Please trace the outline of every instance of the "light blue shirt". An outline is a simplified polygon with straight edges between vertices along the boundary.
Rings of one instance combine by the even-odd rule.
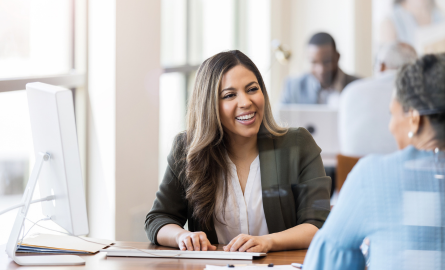
[[[298,77],[288,77],[285,82],[281,98],[281,104],[329,104],[330,96],[338,96],[340,92],[344,89],[344,87],[353,81],[358,79],[357,77],[346,74],[339,68],[336,77],[335,77],[331,87],[327,89],[322,89],[319,81],[310,73],[306,73]],[[334,103],[337,99],[333,98]],[[330,104],[333,105],[338,105],[336,104]]]
[[[318,81],[314,76],[309,73],[306,73],[301,76],[297,77],[290,77],[286,79],[281,99],[281,104],[290,104],[294,103],[305,104],[318,104],[318,96],[321,89],[320,83]]]
[[[387,155],[372,155],[361,159],[349,175],[340,193],[338,202],[334,207],[326,222],[314,238],[309,248],[304,264],[304,270],[321,269],[365,269],[365,259],[359,247],[366,237],[370,240],[370,252],[369,269],[445,269],[445,189],[445,152],[436,154],[432,151],[421,151],[409,146],[403,150]]]

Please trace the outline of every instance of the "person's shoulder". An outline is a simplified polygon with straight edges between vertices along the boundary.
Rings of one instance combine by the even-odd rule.
[[[365,78],[363,79],[357,79],[352,81],[346,85],[344,89],[341,93],[342,96],[346,96],[354,94],[360,92],[361,95],[362,93],[362,91],[370,89],[369,88],[369,86],[375,83],[375,79],[373,78]]]
[[[292,127],[294,128],[289,128],[288,133],[290,136],[294,136],[302,138],[312,138],[312,136],[308,130],[303,127]]]
[[[352,82],[346,86],[340,95],[340,103],[339,107],[341,111],[355,110],[357,112],[376,115],[387,115],[386,108],[391,99],[394,82],[393,77],[389,76],[374,77],[370,78],[360,79]],[[373,111],[369,111],[369,101],[377,108],[380,110]],[[356,114],[344,115],[350,118],[358,119]]]
[[[432,12],[432,16],[434,21],[434,23],[439,23],[445,20],[445,15],[439,8],[435,7]]]
[[[308,82],[309,81],[313,80],[313,76],[309,73],[305,73],[295,76],[291,76],[287,77],[287,81],[288,83],[299,84],[304,84]]]
[[[345,87],[351,83],[355,81],[360,80],[361,78],[357,76],[348,74],[345,73],[345,77],[344,81],[345,83]]]
[[[400,3],[395,3],[397,4],[394,4],[390,14],[392,18],[393,17],[405,16],[409,14],[407,10],[405,8],[404,9]]]
[[[304,92],[308,89],[312,89],[317,84],[315,78],[309,73],[305,73],[298,76],[289,76],[285,81],[283,92],[282,102],[283,104],[296,103],[305,103],[306,98]]]
[[[400,173],[403,170],[405,162],[410,155],[410,149],[404,149],[388,154],[374,154],[368,155],[360,159],[349,174],[346,181],[354,182],[359,185],[370,193],[374,193],[378,192],[381,194],[387,194],[395,191],[399,189],[401,184]]]
[[[303,127],[299,127],[295,128],[296,127],[289,127],[287,133],[281,136],[275,136],[273,137],[277,140],[286,141],[293,140],[298,137],[303,137],[311,136],[309,132],[304,128]]]
[[[372,172],[380,171],[381,172],[387,172],[395,169],[395,166],[405,159],[411,150],[411,148],[407,148],[405,149],[396,151],[392,153],[386,154],[371,154],[361,158],[357,164],[354,168],[356,170]]]
[[[357,102],[369,102],[365,98],[374,97],[382,97],[382,102],[388,102],[385,97],[392,94],[392,80],[385,78],[378,78],[372,77],[370,78],[365,78],[356,80],[349,83],[345,87],[341,93],[340,98],[343,105],[357,104]]]
[[[169,165],[174,171],[180,167],[182,167],[185,161],[187,153],[187,135],[185,131],[178,133],[175,137],[172,144],[171,151],[168,157],[168,161]]]
[[[185,131],[178,133],[175,137],[173,141],[173,145],[172,149],[174,149],[177,151],[182,151],[186,147],[187,135],[186,131]]]
[[[274,136],[275,141],[277,146],[278,145],[281,147],[291,148],[295,146],[304,151],[309,149],[316,150],[315,152],[321,152],[320,148],[316,144],[310,132],[306,129],[302,127],[296,128],[289,128],[287,134],[280,136]]]
[[[347,86],[346,85],[344,90],[358,88],[362,87],[374,82],[375,80],[375,79],[371,77],[372,78],[359,78],[352,80]]]

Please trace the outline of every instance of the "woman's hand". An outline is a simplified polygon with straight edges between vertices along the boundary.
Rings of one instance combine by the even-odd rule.
[[[193,232],[185,231],[177,235],[176,240],[180,250],[199,251],[212,251],[216,250],[216,246],[211,245],[210,241],[207,238],[206,234],[203,232]]]
[[[272,240],[268,235],[262,236],[252,236],[244,234],[241,234],[236,237],[230,241],[228,245],[223,247],[224,251],[228,251],[233,252],[237,251],[242,252],[267,252],[271,249],[272,245]]]

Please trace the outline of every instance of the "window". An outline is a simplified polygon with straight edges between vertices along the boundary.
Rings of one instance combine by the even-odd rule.
[[[81,12],[75,13],[75,6],[82,1],[66,0],[1,0],[0,5],[0,124],[2,132],[0,132],[0,209],[19,203],[28,180],[34,161],[34,154],[25,87],[26,83],[38,81],[51,84],[64,86],[72,89],[74,93],[83,87],[85,82],[84,74],[76,70],[75,59],[76,54],[75,39],[75,18],[85,18],[85,14],[78,16]],[[0,233],[0,243],[6,243],[17,212],[12,211],[0,216],[0,223],[2,227]],[[40,205],[31,207],[29,218],[35,220],[39,212]],[[35,214],[31,209],[36,209]]]
[[[27,76],[61,74],[69,72],[72,68],[72,17],[70,13],[72,12],[72,0],[41,0],[37,1],[25,0],[4,0],[0,2],[0,42],[0,78],[22,77]]]
[[[209,57],[222,51],[238,49],[250,57],[260,70],[265,81],[267,88],[270,84],[270,0],[162,0],[161,51],[161,62],[164,68],[164,73],[161,77],[160,86],[160,109],[159,176],[161,182],[167,165],[167,157],[170,151],[174,137],[186,128],[185,119],[187,99],[192,90],[195,74],[200,64]]]

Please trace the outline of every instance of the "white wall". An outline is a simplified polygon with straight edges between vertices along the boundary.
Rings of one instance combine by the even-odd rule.
[[[89,84],[88,93],[89,104],[88,157],[88,207],[90,223],[90,237],[132,241],[146,241],[143,225],[146,213],[150,210],[157,190],[158,168],[159,93],[160,57],[160,0],[133,0],[129,1],[119,0],[89,0],[88,42],[89,46],[88,69]]]

